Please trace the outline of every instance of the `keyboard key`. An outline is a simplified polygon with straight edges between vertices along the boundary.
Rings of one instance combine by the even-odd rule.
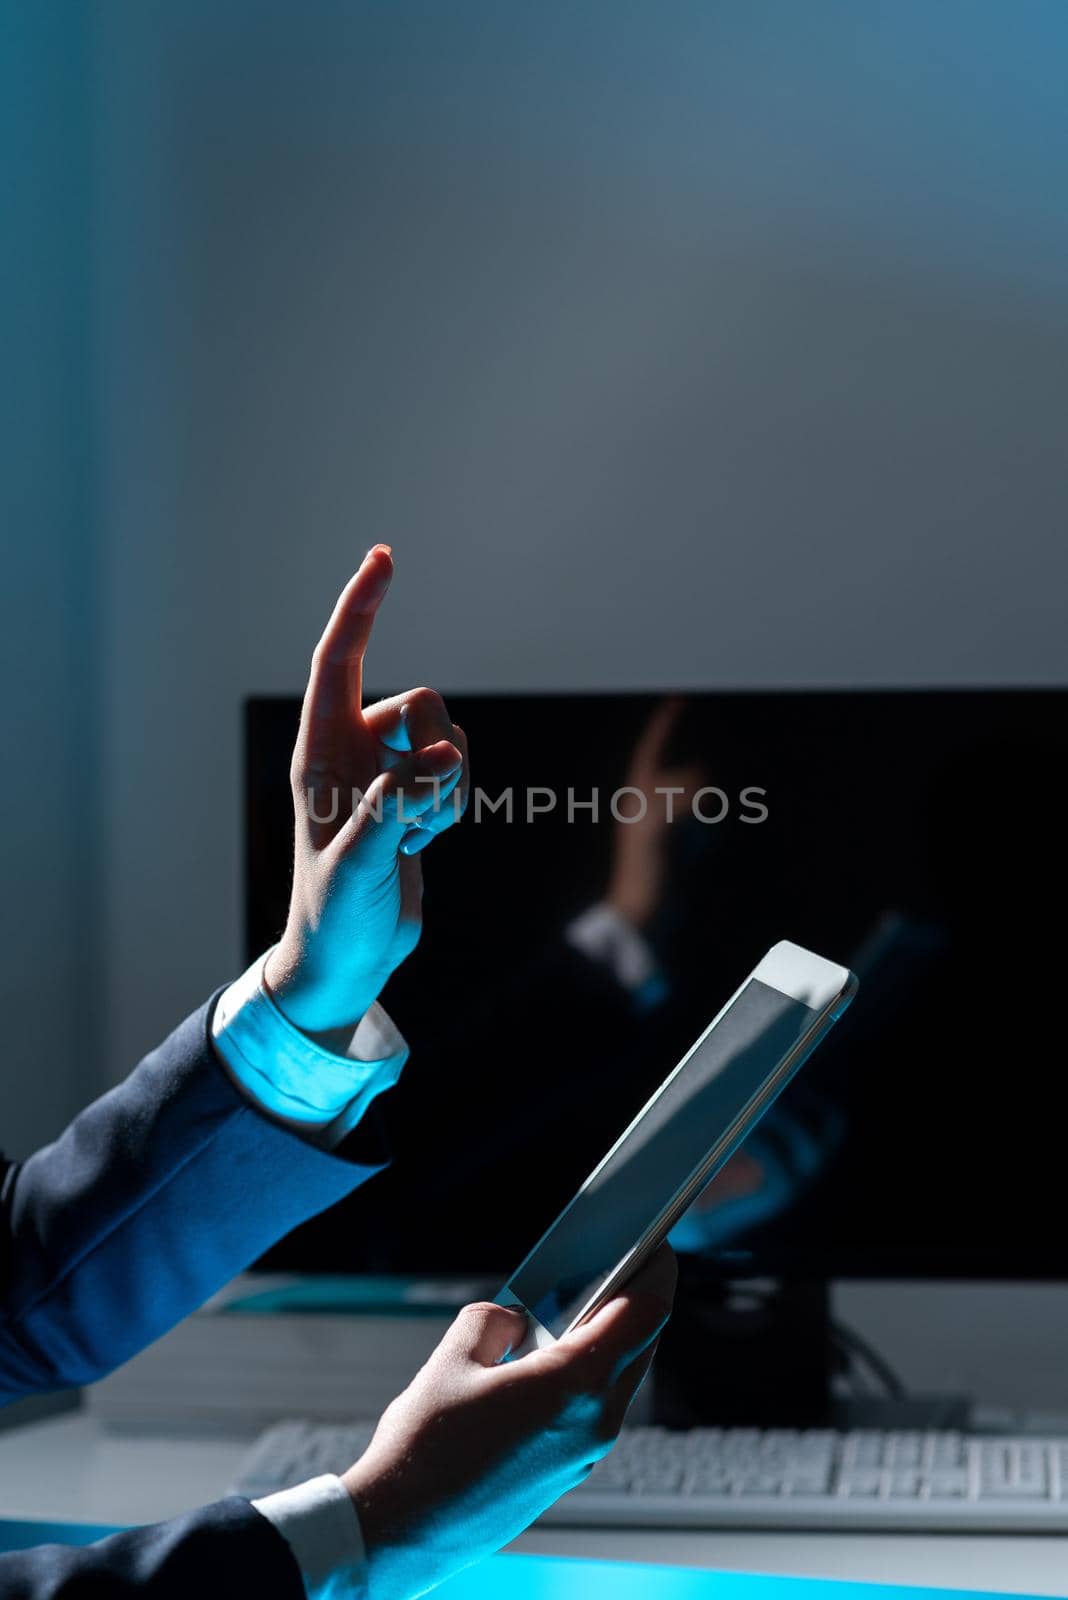
[[[964,1461],[964,1441],[961,1435],[954,1433],[944,1433],[934,1437],[930,1458],[932,1468],[936,1470],[961,1466]]]
[[[691,1472],[685,1479],[684,1486],[686,1493],[693,1495],[724,1495],[729,1493],[729,1480],[723,1472]]]
[[[822,1496],[829,1492],[830,1471],[815,1473],[806,1473],[795,1469],[789,1472],[784,1479],[783,1492],[794,1495],[805,1495]]]
[[[635,1478],[632,1493],[670,1494],[678,1490],[681,1486],[683,1474],[680,1466],[659,1465],[655,1467],[645,1466]]]
[[[893,1468],[902,1468],[919,1467],[923,1452],[923,1440],[919,1434],[902,1433],[893,1438],[890,1459]]]
[[[872,1496],[880,1493],[883,1483],[883,1474],[876,1470],[857,1470],[842,1478],[839,1483],[839,1492],[850,1497],[859,1496]]]
[[[939,1499],[946,1498],[961,1498],[967,1495],[969,1487],[968,1473],[961,1469],[932,1471],[927,1480],[927,1492],[931,1498]]]
[[[861,1468],[878,1468],[883,1465],[884,1455],[884,1439],[882,1435],[870,1432],[856,1434],[848,1440],[844,1453],[845,1457],[851,1464]]]

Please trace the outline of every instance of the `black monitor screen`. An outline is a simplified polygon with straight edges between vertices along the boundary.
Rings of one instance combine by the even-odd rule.
[[[380,1101],[394,1155],[390,1169],[276,1249],[270,1263],[314,1270],[509,1274],[766,948],[786,937],[857,971],[861,989],[849,1013],[676,1231],[675,1245],[737,1273],[813,1276],[1059,1276],[1063,1273],[1062,1206],[1067,1103],[1064,1080],[1065,864],[1063,783],[1068,696],[1058,691],[450,695],[450,711],[470,736],[475,792],[463,822],[425,852],[424,936],[382,998],[412,1046],[402,1081]],[[291,820],[288,768],[299,705],[274,698],[247,706],[248,938],[250,958],[280,935],[289,891]]]

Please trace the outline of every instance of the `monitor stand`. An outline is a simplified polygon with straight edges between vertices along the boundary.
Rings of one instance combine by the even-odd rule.
[[[675,1310],[661,1337],[653,1382],[652,1421],[674,1429],[701,1426],[804,1428],[966,1428],[969,1406],[964,1396],[870,1396],[842,1399],[831,1389],[836,1362],[831,1326],[829,1285],[823,1281],[726,1280],[720,1267],[681,1255]]]

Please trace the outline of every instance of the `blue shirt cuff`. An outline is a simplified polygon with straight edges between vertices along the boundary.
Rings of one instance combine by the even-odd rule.
[[[278,1007],[266,987],[263,974],[268,951],[221,995],[212,1018],[213,1043],[223,1066],[244,1095],[269,1116],[320,1146],[334,1149],[361,1120],[373,1099],[396,1083],[408,1055],[408,1046],[383,1008],[376,1001],[361,1020],[343,1057],[325,1049],[295,1027]]]

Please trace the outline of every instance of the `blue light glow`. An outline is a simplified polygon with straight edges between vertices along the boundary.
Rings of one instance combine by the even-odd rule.
[[[586,1561],[541,1556],[499,1555],[467,1570],[434,1591],[445,1600],[589,1600],[590,1595],[599,1600],[742,1600],[893,1600],[918,1600],[948,1591],[910,1585],[906,1587],[828,1580],[741,1574],[643,1563]],[[983,1591],[953,1590],[953,1600],[978,1600]]]

